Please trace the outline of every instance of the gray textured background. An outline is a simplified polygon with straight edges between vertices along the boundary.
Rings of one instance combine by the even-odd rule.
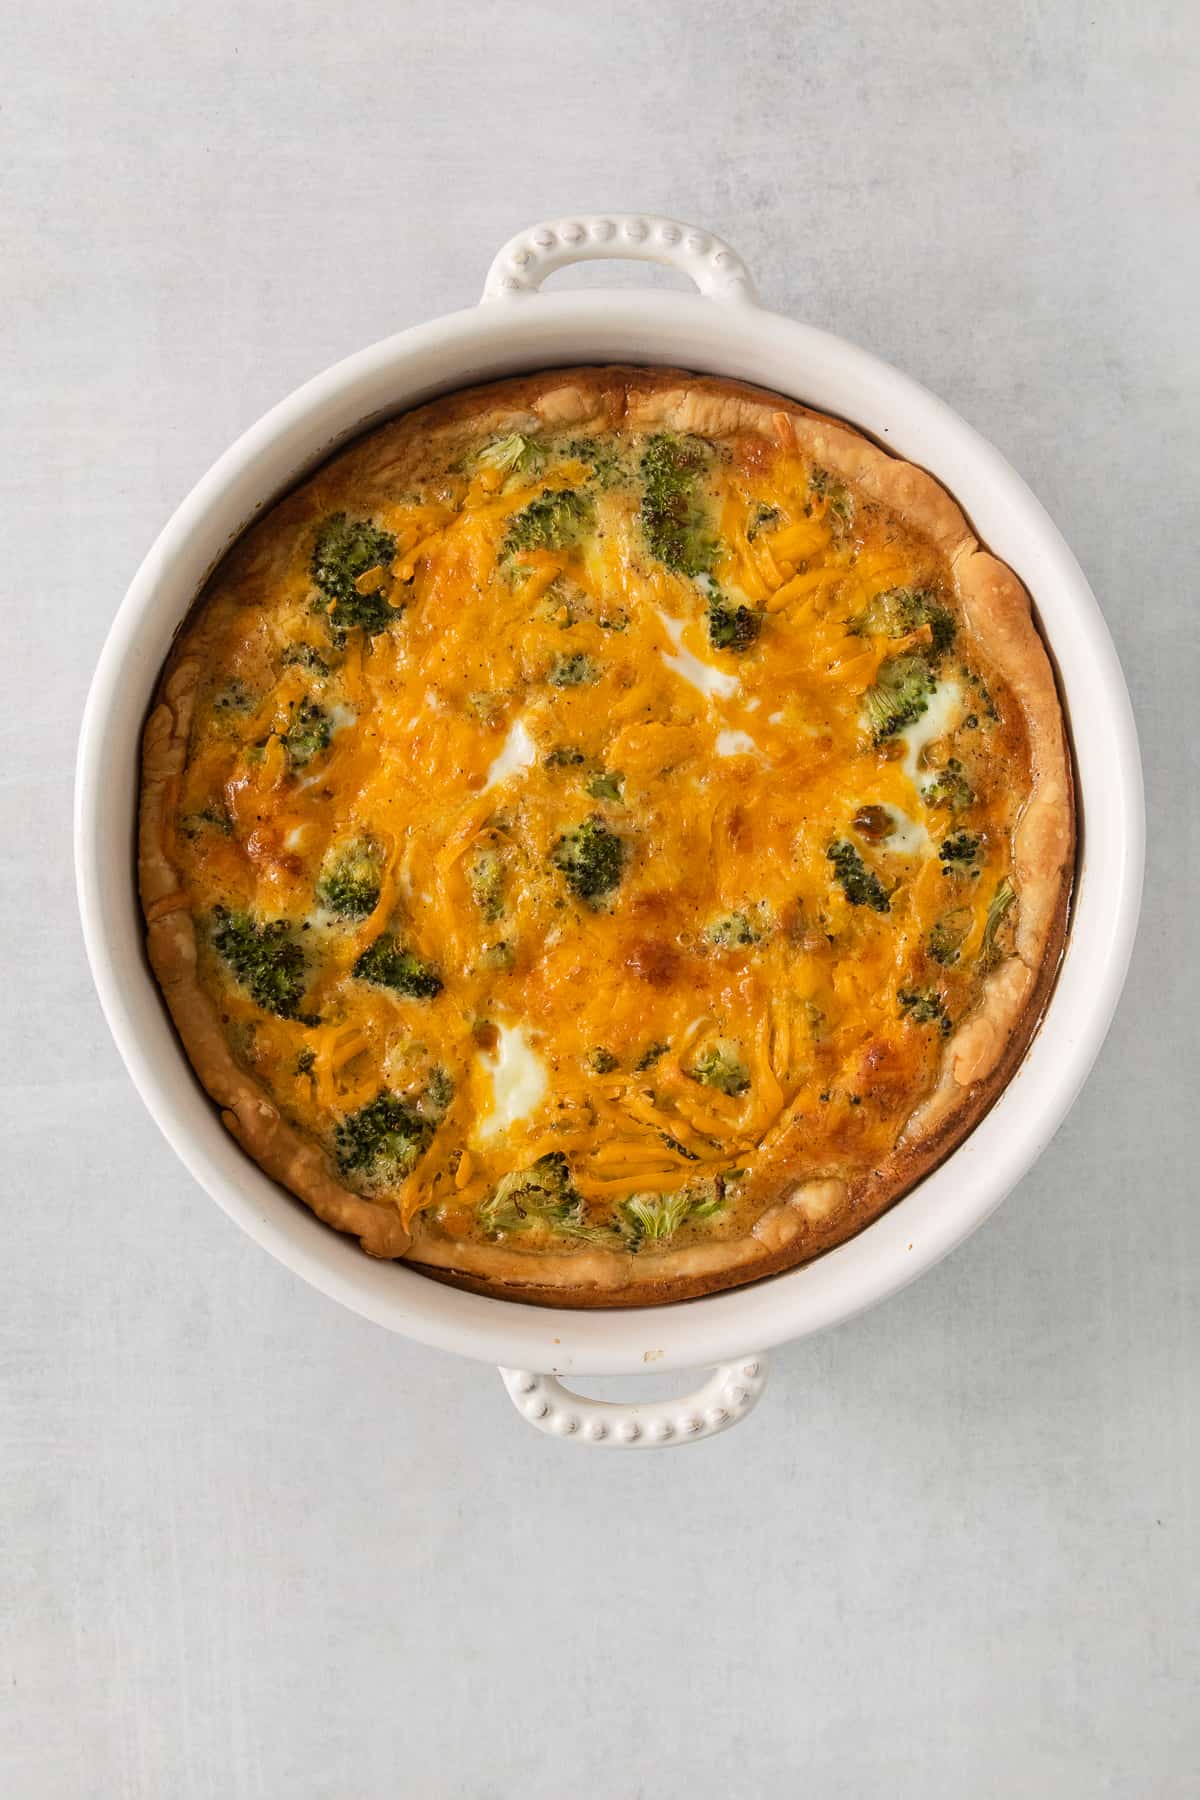
[[[1196,834],[1197,26],[1188,4],[908,0],[871,9],[770,4],[238,5],[7,3],[2,435],[7,701],[3,723],[5,1248],[0,1790],[18,1800],[304,1800],[781,1797],[1192,1796],[1196,1778]],[[1085,1095],[1034,1173],[966,1249],[879,1312],[779,1355],[770,1396],[749,1426],[684,1454],[612,1458],[542,1441],[516,1421],[494,1375],[381,1333],[313,1294],[242,1238],[188,1179],[143,1113],[109,1043],[81,956],[68,859],[75,727],[96,653],[129,575],[170,509],[230,439],[302,378],[359,345],[475,298],[493,247],[534,218],[615,205],[665,211],[723,230],[750,261],[767,303],[862,342],[936,389],[1002,448],[1042,496],[1089,571],[1118,641],[1139,713],[1150,800],[1148,892],[1140,943],[1119,1019]]]

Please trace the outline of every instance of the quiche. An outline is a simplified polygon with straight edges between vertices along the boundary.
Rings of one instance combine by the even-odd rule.
[[[676,370],[599,367],[533,374],[446,397],[364,435],[267,511],[217,568],[176,640],[145,730],[138,859],[149,956],[191,1063],[235,1138],[266,1172],[367,1252],[491,1294],[569,1306],[643,1304],[695,1296],[798,1265],[863,1229],[961,1140],[1014,1072],[1049,992],[1065,932],[1074,849],[1071,761],[1051,667],[1019,579],[980,545],[939,483],[843,424],[769,392]]]

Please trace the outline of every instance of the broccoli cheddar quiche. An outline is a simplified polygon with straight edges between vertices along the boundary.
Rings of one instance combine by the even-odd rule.
[[[266,1171],[367,1251],[494,1294],[569,1305],[645,1303],[696,1295],[785,1269],[853,1235],[901,1195],[969,1130],[1014,1070],[1048,994],[1065,929],[1074,844],[1070,758],[1051,669],[1019,580],[979,546],[958,507],[935,481],[845,426],[764,391],[670,370],[587,368],[523,377],[440,400],[363,436],[266,513],[223,560],[178,638],[145,731],[139,873],[152,963],[191,1061],[231,1132]]]

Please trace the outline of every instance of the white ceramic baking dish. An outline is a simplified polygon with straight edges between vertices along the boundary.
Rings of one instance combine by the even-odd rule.
[[[1037,500],[1000,455],[936,397],[860,348],[762,309],[741,259],[713,234],[663,218],[606,214],[541,224],[507,243],[492,263],[480,305],[387,338],[311,380],[240,437],[184,500],[139,568],[112,626],[88,698],[79,747],[75,827],[79,898],[86,944],[101,1003],[132,1078],[161,1129],[200,1184],[260,1245],[309,1282],[375,1322],[437,1347],[498,1364],[518,1409],[540,1429],[609,1447],[695,1442],[743,1418],[762,1393],[768,1348],[839,1322],[896,1291],[939,1260],[980,1224],[1043,1150],[1078,1092],[1102,1043],[1123,983],[1136,926],[1143,864],[1144,813],[1138,747],[1126,688],[1106,626],[1077,562]],[[190,1070],[145,961],[134,873],[133,833],[140,732],[159,669],[178,626],[209,570],[252,517],[343,441],[380,420],[446,391],[528,369],[615,361],[670,364],[757,382],[852,422],[944,481],[964,507],[982,541],[1017,571],[1033,596],[1060,678],[1073,736],[1081,826],[1079,867],[1067,948],[1052,1002],[1016,1077],[968,1139],[906,1198],[857,1237],[813,1263],[745,1288],[665,1307],[602,1311],[551,1310],[459,1292],[397,1264],[374,1262],[272,1182],[235,1146]],[[604,290],[540,293],[544,277],[570,262],[600,257],[659,261],[687,273],[699,292]],[[699,1391],[670,1402],[604,1404],[572,1393],[557,1378],[715,1366]]]

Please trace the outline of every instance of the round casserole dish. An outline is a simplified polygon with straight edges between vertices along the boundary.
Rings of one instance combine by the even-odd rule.
[[[1029,1166],[1060,1122],[1098,1050],[1121,988],[1135,928],[1142,864],[1143,817],[1139,761],[1129,702],[1106,628],[1080,570],[1048,518],[1004,460],[933,396],[859,349],[760,309],[740,259],[711,235],[666,219],[607,217],[559,221],[520,235],[495,258],[480,306],[398,335],[339,364],[286,399],[226,453],[176,512],[135,578],[106,643],[89,698],[80,745],[76,830],[80,901],[87,946],[102,1004],[130,1072],[165,1134],[210,1194],[281,1261],[361,1314],[428,1343],[501,1364],[520,1409],[542,1428],[604,1444],[678,1443],[713,1433],[745,1415],[762,1389],[765,1348],[841,1320],[904,1285],[972,1231]],[[191,1073],[144,960],[131,854],[140,732],[159,669],[176,630],[210,569],[250,520],[337,446],[366,428],[441,393],[529,369],[622,362],[671,364],[772,388],[848,421],[945,482],[983,543],[1014,568],[1030,592],[1055,661],[1074,742],[1081,849],[1067,950],[1047,1014],[1017,1074],[973,1134],[892,1211],[818,1261],[753,1286],[674,1305],[616,1312],[549,1310],[447,1288],[402,1265],[375,1265],[321,1224],[242,1155]],[[555,1378],[564,1372],[610,1374],[726,1362],[700,1394],[683,1401],[613,1409],[568,1395]],[[665,261],[693,276],[700,293],[538,293],[544,276],[570,261],[605,256]]]

